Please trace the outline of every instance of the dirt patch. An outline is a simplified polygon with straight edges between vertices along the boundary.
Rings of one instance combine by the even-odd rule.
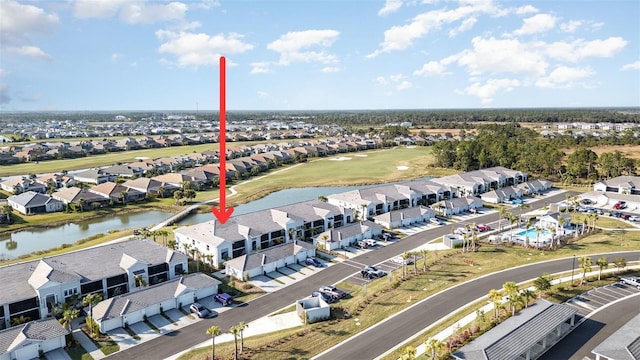
[[[589,148],[593,151],[599,156],[603,153],[611,153],[616,151],[616,150],[621,152],[626,158],[640,159],[640,145],[604,145]],[[568,155],[574,152],[578,148],[573,148],[569,149],[562,149]]]

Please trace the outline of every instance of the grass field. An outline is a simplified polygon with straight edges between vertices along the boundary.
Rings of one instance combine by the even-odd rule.
[[[603,145],[599,146],[596,146],[588,148],[598,155],[600,155],[605,152],[610,153],[617,151],[620,151],[625,157],[635,159],[640,159],[640,145]],[[568,155],[572,153],[578,148],[572,148],[570,149],[561,149]]]
[[[334,306],[348,309],[353,318],[328,321],[271,334],[245,339],[245,359],[307,359],[404,309],[430,295],[449,287],[485,274],[513,267],[518,265],[560,258],[603,252],[640,249],[640,232],[624,232],[605,231],[588,236],[559,250],[543,251],[518,247],[503,247],[483,246],[478,253],[462,253],[454,250],[430,252],[427,258],[429,269],[426,273],[421,273],[422,261],[418,261],[418,272],[402,282],[400,269],[386,277],[369,283],[366,288],[353,285],[345,282],[337,285],[351,292],[351,297],[342,300]],[[208,347],[192,351],[180,357],[181,360],[204,360],[212,349]],[[226,358],[231,358],[233,350],[233,342],[216,345],[216,353]],[[409,272],[413,273],[413,266],[408,266]],[[530,274],[534,278],[543,274]],[[355,318],[359,319],[359,326],[354,322]],[[638,259],[627,259],[632,262]]]
[[[438,176],[457,172],[449,169],[432,168],[433,158],[430,147],[400,147],[390,149],[344,154],[327,158],[314,159],[306,163],[299,164],[265,177],[261,177],[234,187],[238,192],[237,196],[231,197],[228,201],[233,205],[243,202],[243,199],[256,199],[278,190],[295,187],[361,185],[383,183],[418,178],[428,176]],[[338,158],[348,158],[349,160],[332,160]]]

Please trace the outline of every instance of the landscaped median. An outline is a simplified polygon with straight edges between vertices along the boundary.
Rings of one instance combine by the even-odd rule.
[[[625,243],[621,245],[618,237],[608,233],[589,235],[576,243],[555,251],[543,251],[518,247],[496,247],[485,245],[477,252],[463,253],[457,250],[430,252],[427,257],[428,270],[423,273],[423,264],[420,260],[416,266],[408,266],[408,277],[402,280],[402,269],[397,270],[386,277],[374,281],[363,287],[344,282],[337,286],[351,292],[351,296],[333,305],[333,315],[337,317],[329,321],[313,324],[279,332],[245,339],[245,351],[242,355],[242,359],[270,359],[309,358],[351,337],[365,329],[412,305],[428,296],[454,285],[488,273],[530,263],[585,254],[640,249],[640,233],[627,233]],[[223,359],[233,358],[233,343],[216,344],[216,355]],[[179,359],[205,359],[210,353],[211,347],[194,350],[183,355]],[[343,308],[350,314],[350,318],[341,318]]]

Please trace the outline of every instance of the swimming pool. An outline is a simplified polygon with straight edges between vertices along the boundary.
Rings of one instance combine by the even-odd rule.
[[[550,230],[544,229],[540,232],[539,237],[536,233],[536,229],[534,228],[529,228],[529,229],[514,234],[515,236],[526,237],[534,241],[539,238],[540,242],[551,238],[551,234]]]

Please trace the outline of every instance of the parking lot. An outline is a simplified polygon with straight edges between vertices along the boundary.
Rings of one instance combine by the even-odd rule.
[[[640,290],[635,287],[619,282],[594,289],[577,296],[566,303],[573,306],[578,309],[578,314],[583,317],[601,307],[614,301],[630,295],[637,294]]]

